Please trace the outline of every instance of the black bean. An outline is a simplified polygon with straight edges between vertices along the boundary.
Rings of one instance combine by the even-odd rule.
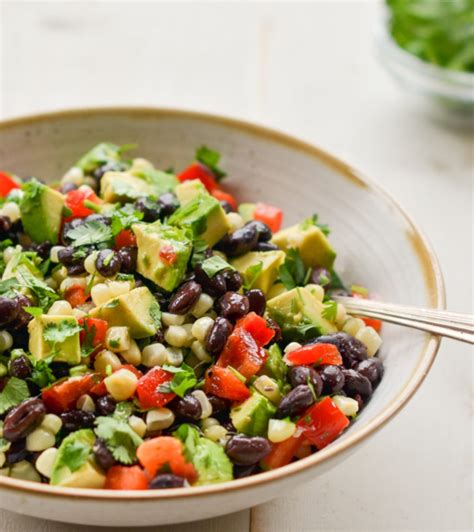
[[[74,264],[66,266],[68,274],[71,276],[75,276],[80,275],[86,272],[83,259]]]
[[[24,329],[22,328],[26,327],[30,320],[33,319],[33,316],[25,311],[23,307],[28,307],[32,306],[32,302],[27,296],[23,295],[19,295],[15,298],[19,310],[16,317],[14,321],[9,323],[9,327],[10,331]]]
[[[65,183],[60,186],[59,190],[62,194],[66,194],[74,190],[76,190],[79,188],[78,185],[77,185],[73,183]]]
[[[84,218],[84,222],[98,222],[105,225],[111,225],[112,221],[111,217],[106,215],[97,213],[93,213]]]
[[[345,381],[344,374],[341,368],[337,366],[331,365],[326,365],[328,366],[321,367],[319,373],[323,383],[323,394],[335,394],[339,392],[343,389]]]
[[[272,318],[268,317],[267,320],[267,325],[275,331],[275,335],[272,340],[272,343],[279,342],[282,338],[282,332],[280,327],[276,321]]]
[[[229,439],[224,450],[234,464],[246,466],[255,464],[268,455],[271,450],[271,445],[267,439],[257,436],[252,437],[239,434]]]
[[[68,363],[64,362],[56,362],[52,361],[50,365],[50,368],[55,378],[58,379],[65,378],[63,377],[69,376],[69,371],[70,367]]]
[[[165,342],[164,335],[163,331],[160,329],[158,329],[154,336],[151,338],[151,342],[149,343],[163,343]]]
[[[207,293],[213,297],[218,297],[224,294],[226,290],[226,282],[225,278],[222,273],[218,273],[211,278],[207,275],[200,264],[197,264],[194,269],[195,276],[195,280],[201,285],[203,292]]]
[[[313,392],[308,385],[300,385],[293,389],[285,396],[283,398],[277,410],[276,415],[278,418],[293,417],[299,415],[310,406],[314,403],[315,399]]]
[[[323,268],[313,268],[311,274],[310,281],[311,283],[323,286],[328,285],[331,279],[331,275],[327,269]]]
[[[280,249],[276,245],[270,242],[258,242],[252,250],[253,251],[267,252],[268,251],[274,251]]]
[[[114,251],[110,249],[105,249],[100,251],[99,250],[95,263],[96,268],[99,274],[100,274],[104,277],[109,277],[113,276],[119,272],[121,267],[121,260],[120,256]]]
[[[347,368],[352,368],[356,366],[359,361],[367,359],[367,348],[363,343],[346,333],[342,332],[323,336],[321,336],[309,342],[309,344],[322,343],[327,343],[335,345],[338,349],[343,359],[344,365]]]
[[[126,167],[124,163],[116,161],[111,161],[100,166],[95,169],[92,174],[97,180],[100,180],[105,173],[109,171],[122,171],[126,169]]]
[[[171,193],[165,193],[159,197],[158,202],[160,206],[162,215],[165,217],[169,216],[174,213],[177,208],[179,207],[179,203],[175,195]]]
[[[25,379],[31,376],[32,370],[32,365],[29,359],[24,355],[19,356],[10,361],[9,370],[10,375],[24,380]]]
[[[156,201],[149,198],[144,197],[137,200],[134,205],[136,210],[143,213],[143,221],[149,223],[153,222],[159,219],[161,214],[161,208],[160,204]]]
[[[27,328],[25,327],[18,329],[14,329],[11,327],[17,323],[15,319],[8,327],[9,331],[12,336],[13,340],[13,347],[23,349],[24,351],[28,351],[29,338],[29,334]]]
[[[221,199],[220,204],[223,209],[227,214],[233,212],[234,210],[230,203],[224,200],[222,200]]]
[[[182,398],[178,398],[172,405],[173,410],[177,416],[197,421],[201,418],[202,412],[202,408],[201,404],[197,398],[190,394],[188,394]]]
[[[111,414],[115,411],[116,403],[110,395],[106,395],[101,397],[100,397],[95,401],[96,409],[97,414],[101,416],[107,416]]]
[[[175,314],[183,315],[188,313],[192,308],[199,298],[202,292],[202,289],[200,285],[194,281],[189,281],[181,286],[171,298],[168,308],[168,311]]]
[[[41,399],[31,398],[24,401],[9,411],[4,421],[3,432],[3,437],[7,440],[13,442],[24,438],[36,428],[42,421],[46,413],[46,409]]]
[[[26,443],[25,439],[21,439],[16,441],[12,442],[8,450],[5,454],[6,461],[4,465],[9,466],[26,459],[30,453],[26,449]]]
[[[258,235],[258,242],[268,242],[272,237],[272,232],[269,226],[263,222],[255,220],[253,220],[246,223],[245,227],[253,226],[256,230]]]
[[[207,395],[208,399],[212,406],[212,409],[213,415],[226,411],[230,408],[230,402],[225,399],[212,395]]]
[[[372,386],[376,386],[380,381],[383,375],[383,364],[379,358],[370,358],[362,361],[356,366],[356,370],[365,377],[371,382]]]
[[[116,460],[111,452],[107,447],[104,441],[100,438],[96,438],[93,448],[94,457],[96,461],[101,468],[106,471],[116,464]]]
[[[222,274],[225,280],[226,286],[226,291],[237,291],[241,288],[242,284],[242,277],[240,273],[234,270],[227,269],[229,270],[223,270]]]
[[[245,466],[241,466],[235,465],[233,469],[234,477],[235,479],[244,478],[249,476],[257,472],[258,472],[259,468],[257,464],[251,464],[253,465]]]
[[[24,250],[36,252],[38,256],[44,259],[48,259],[50,255],[50,251],[52,246],[50,242],[46,241],[45,242],[39,243],[32,243]]]
[[[165,473],[156,475],[149,483],[149,489],[163,489],[180,488],[185,486],[185,479],[176,475],[169,473]]]
[[[17,316],[20,310],[19,305],[17,299],[10,298],[4,297],[0,297],[0,326],[6,325],[14,320]]]
[[[74,255],[76,251],[74,247],[70,246],[64,248],[59,250],[57,254],[58,258],[58,261],[62,264],[66,266],[77,264],[78,260]]]
[[[351,369],[343,369],[344,376],[345,380],[344,389],[345,392],[348,396],[353,397],[359,393],[363,398],[369,398],[373,392],[371,383],[368,378],[365,377],[355,370]]]
[[[124,273],[133,273],[136,271],[138,251],[138,247],[124,247],[117,251],[117,255],[118,255],[121,261],[121,266],[120,270]]]
[[[210,354],[216,355],[220,353],[224,347],[227,340],[231,333],[232,333],[233,327],[230,321],[222,317],[218,317],[215,321],[213,326],[210,331],[206,340],[206,348]]]
[[[234,257],[242,255],[252,250],[256,245],[258,241],[258,233],[256,227],[253,225],[247,225],[227,235],[217,243],[216,248],[222,251],[230,257]]]
[[[249,299],[244,295],[239,294],[235,292],[227,292],[216,302],[216,310],[219,315],[231,321],[234,321],[246,315],[249,311]]]
[[[249,301],[249,311],[254,312],[259,315],[263,316],[266,306],[266,299],[264,293],[259,289],[252,289],[244,293]]]
[[[84,224],[84,219],[78,218],[76,218],[65,224],[64,225],[62,233],[62,239],[64,243],[68,243],[72,240],[68,237],[68,233],[73,229],[77,228],[82,225]]]
[[[87,428],[93,428],[95,419],[95,415],[94,413],[82,410],[71,410],[60,414],[60,417],[63,423],[63,428],[68,432],[73,432],[80,429]]]
[[[11,219],[7,216],[2,215],[1,217],[0,215],[0,235],[5,236],[10,232],[12,228],[12,224]]]
[[[295,388],[300,385],[305,384],[311,383],[313,385],[315,392],[318,397],[321,395],[323,387],[323,382],[319,374],[310,366],[301,365],[299,366],[295,366],[290,368],[288,375],[291,386]]]

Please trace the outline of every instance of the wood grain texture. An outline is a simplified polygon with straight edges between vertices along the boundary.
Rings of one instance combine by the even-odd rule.
[[[260,120],[305,138],[334,152],[382,183],[415,218],[433,242],[446,276],[449,309],[472,313],[472,200],[472,136],[453,131],[420,116],[375,60],[372,40],[373,2],[324,2],[269,4],[186,3],[92,2],[45,3],[3,2],[0,23],[0,106],[4,117],[64,107],[128,103],[185,107]],[[428,379],[405,411],[345,464],[325,476],[252,511],[251,528],[253,532],[387,530],[471,530],[472,438],[472,366],[469,347],[445,340]],[[32,519],[4,512],[0,514],[0,531],[80,532],[83,528]],[[248,511],[225,518],[166,529],[171,531],[198,530],[245,532],[249,529]]]

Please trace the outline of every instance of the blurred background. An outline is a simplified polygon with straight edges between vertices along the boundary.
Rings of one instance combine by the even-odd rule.
[[[446,280],[449,309],[472,313],[473,189],[472,79],[474,28],[472,0],[453,0],[463,11],[465,33],[455,33],[455,48],[450,39],[452,24],[437,24],[451,19],[434,11],[438,0],[391,2],[401,18],[396,37],[410,52],[442,66],[438,69],[402,51],[389,36],[379,1],[247,2],[168,2],[68,1],[0,1],[0,119],[61,108],[128,104],[187,108],[243,118],[279,128],[327,149],[379,182],[410,212],[437,250]],[[195,525],[192,530],[269,531],[304,530],[468,530],[472,529],[472,349],[444,340],[438,358],[425,384],[404,412],[344,465],[281,499],[233,516]],[[80,527],[51,524],[2,512],[0,530],[84,530]],[[421,11],[415,17],[430,20],[419,35],[406,6],[422,3]]]

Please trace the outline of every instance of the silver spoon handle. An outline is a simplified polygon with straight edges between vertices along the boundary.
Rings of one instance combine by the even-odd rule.
[[[379,319],[388,322],[417,329],[469,343],[474,345],[474,316],[466,314],[450,312],[445,310],[427,309],[386,303],[349,297],[336,296],[334,299],[343,304],[350,314]]]

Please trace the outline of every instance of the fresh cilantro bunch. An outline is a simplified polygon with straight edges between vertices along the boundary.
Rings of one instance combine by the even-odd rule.
[[[284,285],[286,289],[290,290],[299,286],[303,286],[308,283],[311,273],[311,269],[305,266],[298,250],[291,247],[287,252],[284,264],[279,268],[279,279]]]

